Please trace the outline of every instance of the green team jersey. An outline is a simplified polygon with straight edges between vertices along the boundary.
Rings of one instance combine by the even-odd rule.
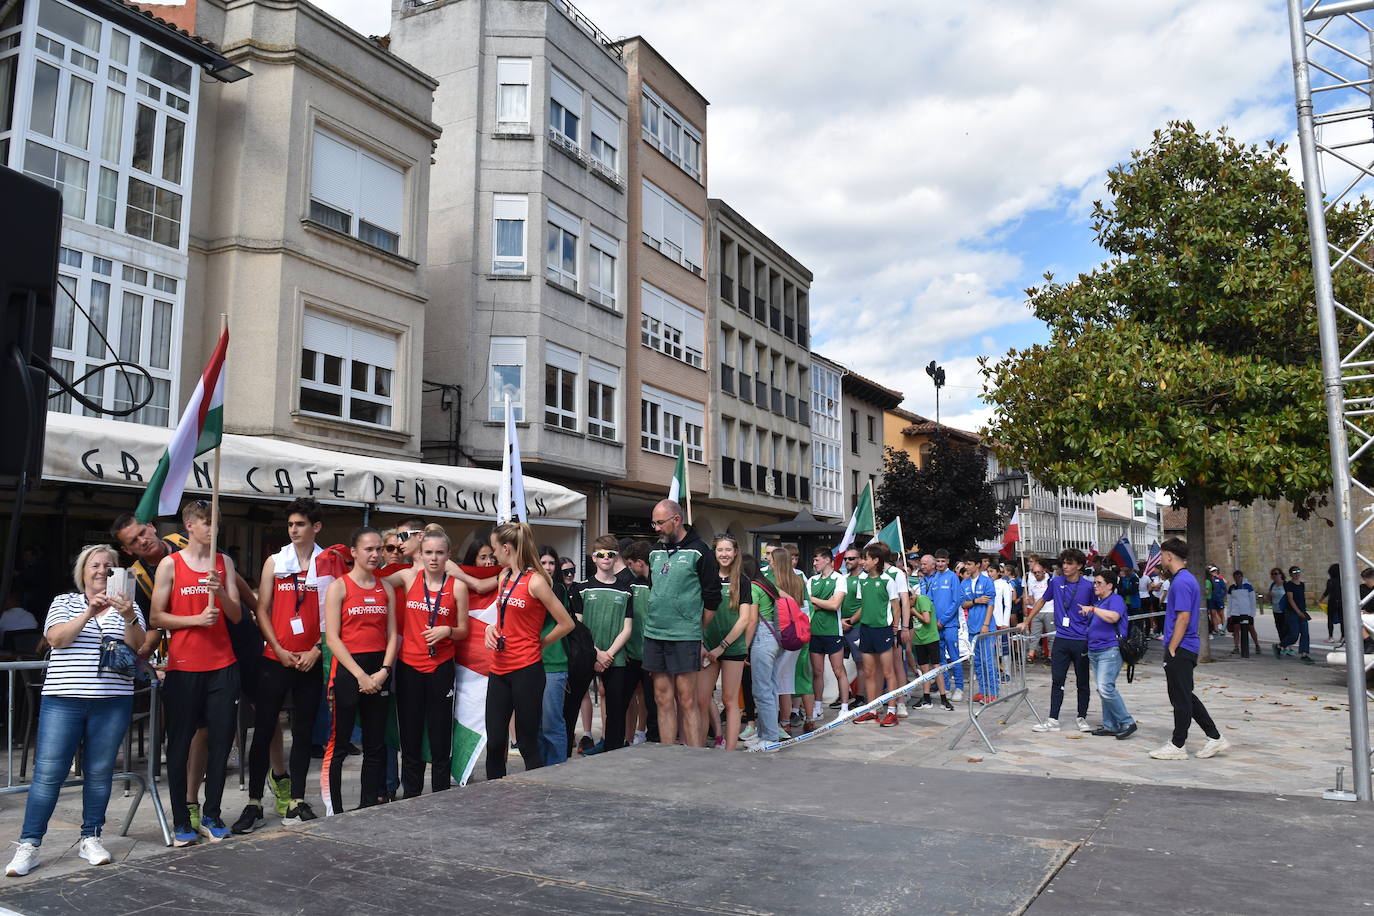
[[[547,672],[568,672],[568,658],[563,640],[559,639],[543,648],[542,653],[543,668]],[[552,616],[548,615],[541,630],[541,637],[545,636],[556,626],[556,622]]]
[[[631,635],[626,647],[626,653],[629,660],[642,661],[644,631],[644,621],[647,613],[650,590],[649,584],[630,573],[629,586],[631,594],[631,606],[633,614]]]
[[[608,651],[622,630],[626,619],[634,620],[630,592],[620,576],[613,583],[605,583],[593,577],[575,588],[571,597],[571,609],[573,613],[581,616],[592,635],[595,646],[601,651]],[[613,656],[612,668],[625,666],[626,651],[623,645]]]
[[[938,625],[935,617],[933,604],[930,598],[918,593],[913,596],[912,607],[913,643],[917,645],[924,645],[937,642],[939,638]],[[930,615],[927,622],[923,624],[915,615],[916,611]]]
[[[807,580],[808,598],[825,600],[833,597],[838,590],[843,591],[847,600],[848,594],[846,576],[832,570],[831,574],[814,576]],[[818,608],[812,601],[811,606],[811,631],[813,635],[826,636],[841,636],[840,614],[843,610],[843,602],[840,610],[831,611]]]
[[[881,573],[875,577],[866,574],[850,581],[851,588],[857,585],[861,612],[860,623],[865,626],[874,627],[890,627],[893,622],[892,601],[898,596],[900,587],[891,577]]]
[[[721,601],[711,621],[706,627],[703,634],[703,645],[708,651],[714,649],[722,643],[739,619],[739,610],[731,601],[729,579],[723,579]],[[729,644],[722,655],[743,655],[748,651],[747,634],[742,632],[735,641]],[[751,596],[756,604],[762,591],[756,584],[752,589]]]
[[[759,619],[770,621],[776,625],[777,619],[775,602],[769,594],[758,584],[752,584],[752,597],[754,602],[758,607]]]

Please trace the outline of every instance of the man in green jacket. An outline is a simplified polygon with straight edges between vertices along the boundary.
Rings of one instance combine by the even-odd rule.
[[[719,574],[713,551],[683,520],[683,507],[673,500],[661,500],[653,509],[652,524],[662,539],[651,549],[649,567],[651,588],[648,611],[644,626],[643,669],[652,674],[661,743],[675,744],[680,733],[687,746],[700,746],[700,723],[695,697],[696,676],[702,665],[703,653],[701,643],[705,611],[715,612],[721,597]]]

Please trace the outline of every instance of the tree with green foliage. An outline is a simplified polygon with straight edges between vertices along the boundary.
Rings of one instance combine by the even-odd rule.
[[[1035,315],[1050,327],[1050,342],[983,361],[984,399],[994,410],[986,432],[1003,464],[1027,469],[1047,485],[1093,492],[1119,487],[1162,489],[1187,509],[1195,567],[1203,564],[1205,508],[1222,502],[1285,499],[1307,512],[1330,493],[1331,481],[1304,194],[1284,161],[1284,146],[1239,144],[1224,131],[1200,134],[1189,122],[1171,122],[1150,145],[1107,174],[1108,201],[1093,204],[1093,229],[1109,260],[1067,284],[1047,274],[1045,285],[1026,291]],[[1330,211],[1327,230],[1333,243],[1351,244],[1374,223],[1367,202]],[[1337,300],[1364,301],[1370,294],[1367,274],[1348,268],[1335,272]]]
[[[931,435],[929,451],[922,467],[917,467],[906,452],[887,447],[884,451],[884,470],[882,480],[875,493],[876,513],[884,524],[899,516],[908,545],[916,542],[924,552],[943,547],[955,555],[973,550],[977,540],[1000,535],[999,507],[987,478],[987,458],[984,449],[957,441],[941,427]]]

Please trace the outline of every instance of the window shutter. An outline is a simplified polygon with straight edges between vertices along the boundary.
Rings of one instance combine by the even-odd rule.
[[[590,230],[590,241],[592,245],[609,255],[613,257],[618,257],[619,247],[619,242],[609,235],[600,231],[593,227]]]
[[[525,366],[526,338],[520,337],[491,337],[490,342],[490,365]]]
[[[643,184],[642,199],[642,233],[656,240],[663,240],[663,197],[656,187],[646,180]]]
[[[662,320],[664,313],[662,293],[654,287],[647,283],[642,283],[641,312],[645,316]]]
[[[556,344],[546,342],[545,361],[547,365],[568,371],[576,374],[580,373],[580,365],[581,359],[579,353]]]
[[[396,167],[363,153],[361,159],[360,218],[374,225],[400,235],[402,230],[404,202],[404,173]]]
[[[600,137],[612,146],[618,148],[620,147],[620,120],[593,101],[591,112],[591,126],[592,132]]]
[[[531,73],[531,60],[527,58],[499,58],[497,65],[498,84],[529,84]]]
[[[548,221],[553,224],[576,236],[580,237],[582,232],[580,219],[572,214],[549,202],[547,206]]]
[[[358,154],[355,149],[319,131],[314,132],[311,185],[311,195],[316,199],[331,206],[349,213],[353,213],[358,179]]]
[[[352,330],[352,358],[383,368],[394,370],[396,366],[396,358],[397,342],[395,337],[371,330],[354,326]]]
[[[500,220],[527,220],[528,198],[523,195],[495,195],[493,202],[493,208],[494,218]]]
[[[302,347],[306,349],[341,357],[347,357],[349,353],[349,334],[347,325],[341,322],[332,320],[307,312],[303,318]]]
[[[578,118],[582,118],[582,94],[581,90],[555,70],[550,69],[550,96]]]
[[[685,216],[685,244],[683,245],[684,259],[688,262],[698,267],[703,267],[702,249],[703,239],[703,226],[700,220],[688,212]]]
[[[684,222],[684,213],[672,199],[665,198],[663,204],[663,232],[662,239],[682,249],[685,243]]]
[[[588,359],[588,376],[591,381],[614,388],[619,388],[619,370],[614,366],[595,359]]]
[[[685,345],[704,354],[705,350],[704,338],[705,332],[704,315],[696,309],[683,305],[683,317],[684,323],[682,327]]]

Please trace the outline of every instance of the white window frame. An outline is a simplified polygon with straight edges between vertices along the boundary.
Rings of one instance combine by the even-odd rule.
[[[302,315],[301,357],[299,363],[298,406],[300,413],[373,428],[394,429],[397,421],[397,400],[395,395],[399,341],[394,335],[316,308],[307,308]],[[307,393],[339,398],[339,413],[310,408],[306,402]],[[328,381],[323,374],[329,358],[341,360],[338,383]],[[376,409],[378,420],[355,416],[355,410]],[[363,374],[362,389],[355,388],[358,368]]]
[[[646,384],[641,386],[641,450],[676,457],[679,437],[683,441],[688,460],[698,463],[705,463],[704,441],[705,411],[701,403],[680,397]]]
[[[645,83],[642,88],[641,126],[644,139],[698,183],[702,183],[701,152],[703,144],[702,134]]]
[[[589,357],[587,371],[587,434],[609,440],[618,441],[619,423],[620,370],[613,365]],[[602,415],[602,407],[606,404],[605,391],[610,391],[609,416]]]
[[[561,74],[557,69],[550,67],[549,74],[549,112],[548,123],[550,129],[574,146],[579,146],[582,130],[584,92],[577,84]],[[573,118],[570,126],[568,122],[569,117]],[[569,125],[572,129],[569,134]]]
[[[499,383],[498,368],[519,370],[514,375],[520,381],[512,393],[512,406],[515,422],[525,422],[526,372],[526,338],[492,336],[489,341],[488,378],[488,422],[504,422],[504,401],[505,387]]]
[[[580,396],[581,354],[551,342],[545,342],[544,411],[544,424],[568,431],[577,431],[579,426],[578,400]],[[563,403],[565,388],[570,392],[572,404]],[[551,382],[553,386],[553,398],[549,397]]]
[[[516,274],[523,275],[528,273],[528,196],[496,194],[493,198],[492,241],[492,274]],[[511,254],[502,254],[499,249],[501,222],[520,222],[520,253],[518,257]]]
[[[589,296],[604,306],[618,311],[617,292],[619,285],[618,274],[619,242],[611,236],[592,227],[589,233],[589,245],[587,267]]]
[[[641,294],[641,341],[643,345],[696,368],[704,370],[705,324],[704,314],[646,281],[642,281]]]
[[[546,271],[551,280],[574,290],[578,288],[578,270],[580,258],[580,239],[582,232],[581,219],[549,201],[547,208],[545,260]],[[571,241],[572,263],[570,271],[564,259],[564,253]]]
[[[317,124],[312,131],[311,169],[307,215],[313,221],[385,251],[401,255],[407,193],[406,168],[367,149],[355,142]],[[338,225],[341,220],[347,220],[347,226]]]
[[[593,100],[591,106],[589,152],[592,158],[613,174],[619,174],[620,125],[620,119]]]
[[[665,191],[659,188],[647,179],[642,179],[642,238],[645,243],[698,276],[703,276],[703,237],[704,225],[701,219]]]
[[[496,114],[498,131],[529,133],[531,105],[532,62],[530,58],[499,57],[496,62],[497,78]],[[503,114],[502,101],[507,97],[520,100],[519,111],[509,115]]]

